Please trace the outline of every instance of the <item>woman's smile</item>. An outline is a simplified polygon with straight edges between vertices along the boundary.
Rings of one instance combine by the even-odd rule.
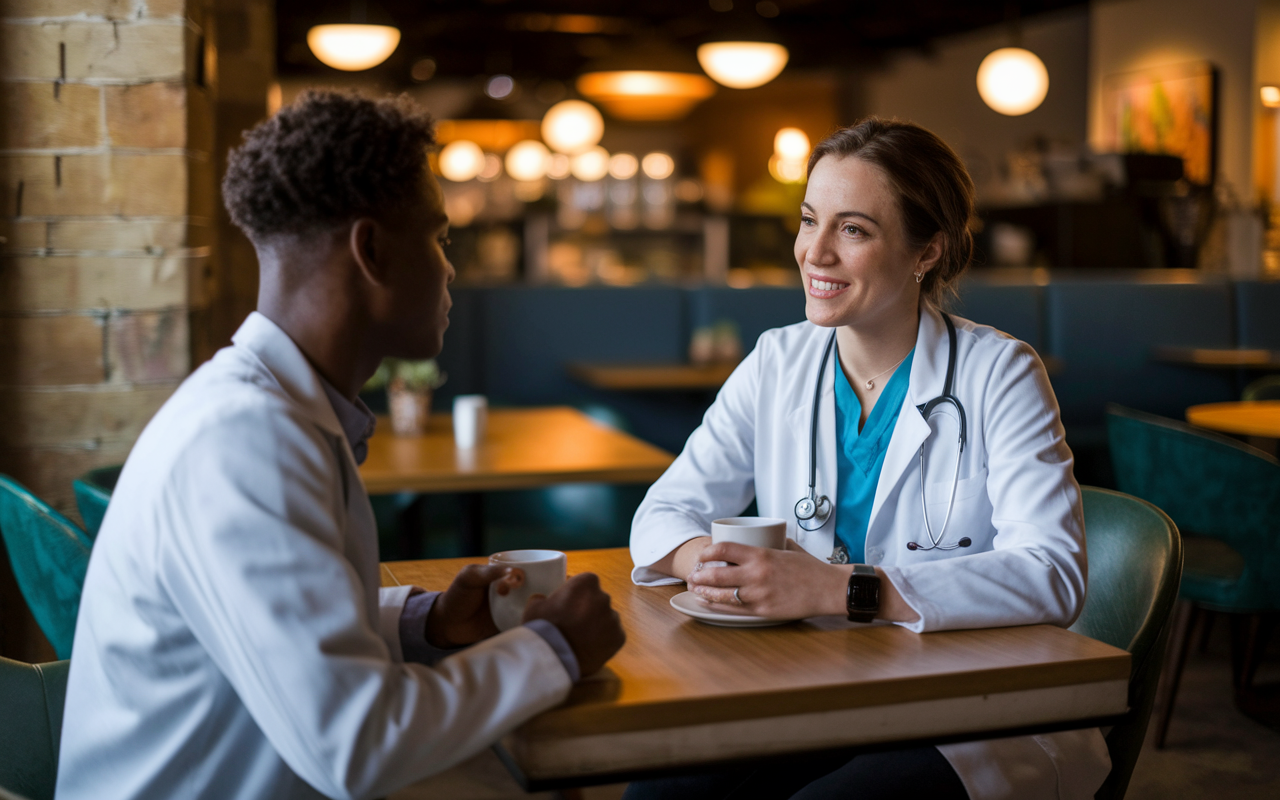
[[[808,276],[808,292],[810,296],[819,299],[827,299],[835,297],[847,290],[851,284],[846,282],[824,279],[811,274]]]

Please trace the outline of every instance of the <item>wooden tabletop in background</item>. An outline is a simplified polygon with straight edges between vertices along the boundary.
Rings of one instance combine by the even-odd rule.
[[[1190,424],[1234,435],[1270,438],[1280,438],[1280,401],[1237,401],[1198,405],[1189,407],[1186,412],[1186,419]]]
[[[473,492],[526,488],[576,482],[619,483],[642,483],[655,481],[675,459],[670,453],[596,421],[571,407],[490,409],[486,439],[474,450],[459,450],[454,444],[451,415],[432,413],[423,436],[399,437],[392,434],[386,419],[380,420],[376,434],[370,439],[368,457],[359,472],[370,495],[402,491],[426,492]]]
[[[816,618],[771,628],[735,629],[707,626],[671,608],[668,600],[685,587],[634,587],[627,549],[569,552],[569,571],[596,571],[623,620],[629,641],[602,673],[577,685],[565,705],[536,717],[502,742],[506,754],[530,786],[554,785],[558,781],[794,751],[973,734],[1103,717],[1126,711],[1129,654],[1057,627],[1033,626],[917,635],[895,625],[857,625],[835,617]],[[477,559],[385,563],[384,580],[443,589],[462,566]]]
[[[1226,348],[1155,347],[1151,352],[1154,360],[1166,363],[1212,368],[1280,369],[1280,352],[1263,349]]]

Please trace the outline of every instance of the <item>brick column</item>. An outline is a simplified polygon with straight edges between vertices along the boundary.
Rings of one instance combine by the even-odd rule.
[[[59,509],[75,516],[71,480],[93,467],[122,463],[142,428],[191,368],[193,341],[209,339],[202,322],[223,293],[212,255],[219,207],[214,151],[218,60],[212,32],[225,4],[234,14],[251,4],[267,10],[266,37],[274,38],[270,3],[261,0],[125,0],[0,0],[0,238],[0,396],[0,468]],[[5,556],[0,558],[0,653],[30,660],[50,655],[18,595]],[[273,64],[260,65],[269,81]]]

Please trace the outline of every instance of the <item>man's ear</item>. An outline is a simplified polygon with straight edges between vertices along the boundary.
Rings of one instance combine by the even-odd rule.
[[[389,263],[387,259],[379,259],[376,244],[378,230],[375,222],[369,218],[360,218],[350,225],[348,243],[351,255],[361,273],[368,282],[381,286],[387,282]]]

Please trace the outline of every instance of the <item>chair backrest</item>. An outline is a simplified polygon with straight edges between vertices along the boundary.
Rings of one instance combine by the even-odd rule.
[[[17,583],[38,624],[60,658],[68,658],[71,650],[80,599],[92,545],[86,534],[73,523],[7,476],[0,475],[0,533],[3,537]]]
[[[72,483],[79,512],[84,523],[85,530],[90,539],[96,539],[112,494],[122,469],[122,465],[115,465],[92,470]]]
[[[0,788],[30,800],[53,800],[56,781],[58,756],[69,661],[31,665],[0,657],[0,707],[5,710],[0,726]]]
[[[1241,400],[1248,401],[1280,400],[1280,375],[1268,375],[1253,381],[1244,388]]]
[[[1230,438],[1166,418],[1113,405],[1107,408],[1107,421],[1113,467],[1118,490],[1152,502],[1170,516],[1184,534],[1209,537],[1226,542],[1244,558],[1244,568],[1239,579],[1217,588],[1214,603],[1224,608],[1262,611],[1280,609],[1280,460]]]
[[[1181,538],[1173,521],[1158,508],[1146,501],[1110,490],[1083,487],[1083,500],[1088,558],[1088,591],[1084,609],[1070,630],[1127,650],[1132,658],[1128,713],[1106,736],[1113,768],[1096,798],[1123,798],[1141,748],[1154,700],[1168,636],[1168,622],[1177,594],[1182,568]]]

